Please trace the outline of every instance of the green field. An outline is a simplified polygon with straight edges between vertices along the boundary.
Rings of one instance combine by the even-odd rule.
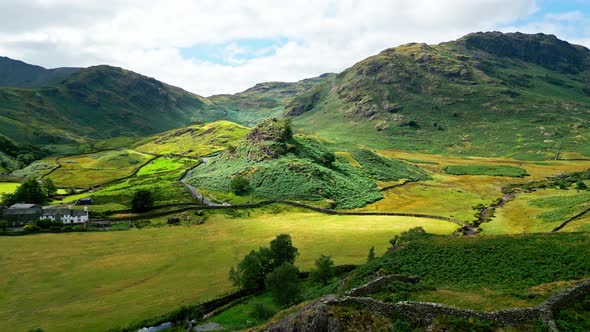
[[[223,150],[229,145],[233,145],[245,136],[249,130],[248,128],[229,121],[218,121],[202,125],[193,125],[155,135],[141,141],[136,144],[136,150],[143,152],[160,155],[165,154],[173,154],[194,157],[200,157],[215,152]]]
[[[8,182],[0,182],[0,195],[3,194],[9,194],[15,192],[16,190],[20,185],[20,183]]]
[[[495,212],[495,217],[488,223],[482,224],[483,234],[513,234],[537,232],[548,232],[565,220],[580,212],[590,206],[590,192],[578,192],[574,190],[545,189],[529,193],[518,194],[514,201],[510,201],[506,205]],[[561,232],[588,231],[590,224],[590,218],[581,218],[572,222],[562,229]]]
[[[156,205],[185,202],[192,202],[195,200],[178,181],[182,174],[187,170],[197,165],[199,161],[197,159],[177,157],[158,157],[139,169],[136,175],[102,187],[91,193],[86,193],[77,195],[69,196],[62,202],[54,200],[53,204],[58,204],[71,202],[83,197],[89,197],[93,198],[95,204],[91,207],[91,211],[100,212],[106,212],[114,210],[129,209],[131,200],[134,192],[141,189],[148,190],[152,193]]]
[[[518,167],[507,165],[455,165],[442,168],[447,174],[458,175],[481,175],[494,176],[517,177],[521,177],[528,176],[528,173],[523,169]]]
[[[98,185],[130,175],[153,157],[149,155],[131,150],[114,150],[84,155],[80,155],[68,157],[60,157],[58,161],[61,167],[54,171],[49,176],[57,186],[65,187],[86,188]]]
[[[183,304],[198,303],[232,289],[226,273],[249,250],[267,243],[279,233],[289,233],[301,254],[297,261],[302,270],[309,269],[320,254],[332,255],[336,264],[364,263],[369,248],[374,245],[380,255],[386,249],[388,241],[394,234],[420,225],[430,232],[448,234],[457,229],[455,224],[435,220],[395,217],[346,217],[328,216],[312,213],[289,213],[291,214],[261,215],[255,218],[233,218],[222,215],[211,215],[204,226],[182,226],[113,232],[51,234],[3,238],[0,245],[3,258],[0,262],[0,284],[5,285],[0,292],[0,330],[24,330],[40,326],[47,332],[69,330],[100,331],[165,313]]]

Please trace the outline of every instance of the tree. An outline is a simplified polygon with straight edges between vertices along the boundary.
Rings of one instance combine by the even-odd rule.
[[[579,190],[588,190],[588,188],[586,184],[582,181],[580,181],[576,183],[576,189]]]
[[[49,197],[53,196],[57,193],[57,189],[55,185],[51,179],[49,178],[44,178],[42,183],[44,191],[47,197]]]
[[[300,298],[301,290],[299,283],[298,273],[299,273],[298,269],[289,262],[285,262],[280,266],[275,269],[266,277],[265,282],[267,289],[271,291],[274,301],[279,305],[284,306],[292,304]]]
[[[336,158],[335,154],[331,152],[323,152],[319,159],[319,162],[323,165],[327,167],[331,165],[332,165],[333,162],[335,162]]]
[[[321,255],[318,259],[315,260],[315,269],[310,273],[310,277],[312,281],[325,285],[326,285],[333,276],[334,275],[333,270],[333,266],[334,264],[330,256]]]
[[[369,251],[367,259],[367,262],[370,262],[374,260],[375,258],[375,250],[374,246],[372,246]]]
[[[148,211],[152,209],[154,204],[154,199],[150,191],[141,189],[135,192],[131,203],[131,207],[133,212],[144,212]]]
[[[249,187],[249,181],[244,177],[239,175],[232,178],[230,184],[232,192],[233,192],[237,195],[241,195],[247,192]]]
[[[13,193],[3,193],[1,196],[2,201],[2,205],[6,206],[10,206],[17,203],[15,194]]]
[[[46,196],[44,191],[39,183],[34,179],[29,179],[24,182],[19,186],[14,194],[13,198],[16,203],[23,203],[42,204],[46,202]]]
[[[295,260],[299,253],[297,248],[292,245],[292,241],[290,235],[286,234],[280,234],[274,239],[270,242],[271,265],[273,269],[280,266],[286,262],[293,264]]]
[[[248,254],[238,263],[237,268],[232,267],[229,273],[229,277],[235,286],[243,289],[252,290],[259,290],[264,288],[264,281],[267,274],[272,270],[271,266],[270,249],[262,247],[257,251],[253,250]]]
[[[4,231],[8,228],[9,224],[6,220],[0,220],[0,230]]]

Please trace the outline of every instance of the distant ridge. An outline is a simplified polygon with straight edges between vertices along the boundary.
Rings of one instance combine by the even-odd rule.
[[[11,59],[7,57],[0,57],[0,86],[5,87],[37,87],[58,79],[64,78],[77,72],[83,68],[66,67],[62,68],[48,69],[40,66],[28,64],[22,61]]]

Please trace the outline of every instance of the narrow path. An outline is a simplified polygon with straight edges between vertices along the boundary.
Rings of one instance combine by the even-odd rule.
[[[192,175],[194,170],[201,165],[208,162],[209,158],[204,157],[199,164],[194,167],[186,172],[184,174],[179,181],[191,194],[201,205],[212,206],[229,206],[232,204],[226,203],[221,204],[215,203],[208,199],[203,195],[198,192],[197,188],[193,186],[187,181]]]

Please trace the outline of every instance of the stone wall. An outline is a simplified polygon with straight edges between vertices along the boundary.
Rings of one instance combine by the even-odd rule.
[[[555,313],[576,303],[590,294],[590,279],[581,282],[572,287],[555,294],[538,306],[525,308],[514,308],[491,312],[463,309],[436,303],[407,301],[396,303],[387,303],[368,297],[363,297],[368,294],[378,292],[390,282],[398,280],[402,281],[399,276],[385,276],[376,279],[359,288],[353,289],[341,297],[330,295],[312,303],[278,323],[269,327],[266,331],[278,331],[285,332],[306,330],[301,328],[312,327],[324,331],[343,331],[336,317],[329,314],[329,307],[337,307],[341,306],[357,308],[378,315],[391,318],[401,318],[423,327],[430,326],[439,316],[449,316],[468,319],[473,318],[490,321],[501,327],[526,325],[538,320],[545,322],[551,332],[559,332],[553,318]],[[413,277],[406,277],[412,283]]]
[[[421,280],[417,277],[413,276],[397,275],[387,275],[379,277],[368,283],[360,287],[352,289],[345,293],[346,296],[368,296],[366,295],[377,293],[381,291],[387,286],[393,282],[398,281],[406,283],[416,283]]]

